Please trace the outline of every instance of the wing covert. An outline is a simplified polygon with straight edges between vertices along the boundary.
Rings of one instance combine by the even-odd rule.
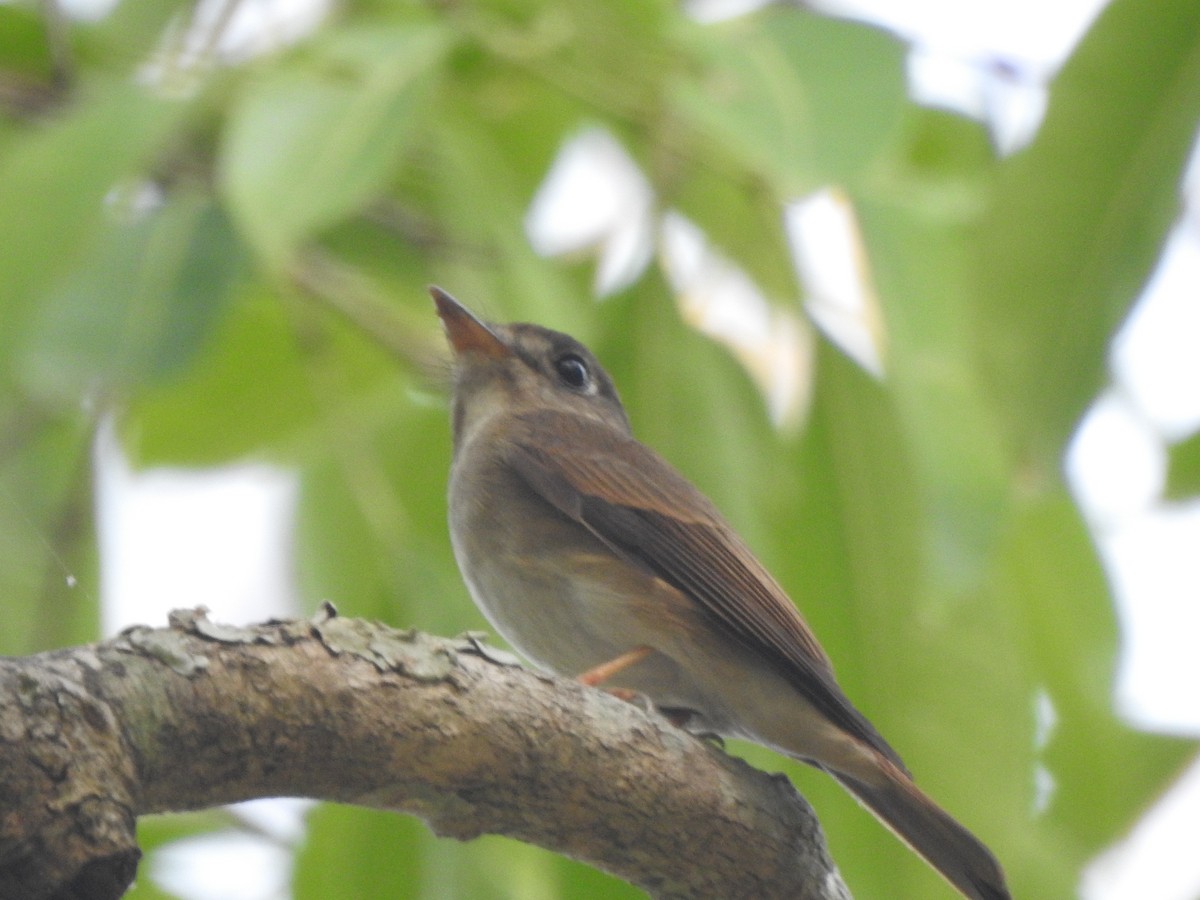
[[[688,596],[746,646],[771,661],[805,698],[834,722],[903,767],[897,755],[836,684],[830,661],[788,596],[706,498],[661,457],[639,442],[598,422],[551,412],[537,412],[520,417],[520,425],[512,434],[506,456],[510,465],[536,493],[569,517],[582,524],[617,553],[641,565]]]

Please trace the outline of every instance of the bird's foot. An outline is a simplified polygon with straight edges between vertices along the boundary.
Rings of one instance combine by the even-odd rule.
[[[641,661],[654,652],[652,647],[640,646],[606,662],[596,666],[579,675],[577,680],[584,684],[591,686],[599,686],[627,668]]]

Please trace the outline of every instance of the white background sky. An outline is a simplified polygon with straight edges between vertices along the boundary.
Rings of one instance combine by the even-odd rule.
[[[1188,208],[1138,309],[1113,342],[1114,386],[1099,398],[1069,451],[1069,477],[1094,531],[1116,591],[1124,641],[1114,705],[1142,728],[1200,736],[1200,708],[1194,686],[1200,683],[1200,505],[1162,505],[1167,443],[1200,427],[1200,168],[1194,163],[1184,190]],[[245,622],[293,612],[287,568],[288,537],[297,484],[292,474],[257,465],[206,473],[129,471],[110,433],[102,432],[97,445],[98,492],[105,628],[110,633],[133,622],[163,622],[168,606],[207,604],[219,620]],[[913,42],[908,76],[917,99],[959,109],[990,122],[1000,147],[1016,148],[1035,129],[1045,101],[1042,86],[1064,60],[1103,4],[1098,0],[829,0],[813,6],[884,23]],[[1101,858],[1085,877],[1080,896],[1088,900],[1195,900],[1200,894],[1200,770],[1197,763],[1125,843]],[[270,838],[218,837],[220,864],[188,850],[150,861],[149,875],[183,897],[258,900],[287,897],[285,845],[298,837],[297,805],[256,806],[253,813]],[[311,22],[324,0],[267,0],[242,4],[288,20]],[[731,5],[725,0],[691,4],[701,18]],[[292,38],[294,29],[276,24],[266,30]],[[996,61],[1006,63],[1010,77],[995,78]],[[71,0],[65,6],[104,4],[109,0]],[[262,33],[251,24],[241,34]]]

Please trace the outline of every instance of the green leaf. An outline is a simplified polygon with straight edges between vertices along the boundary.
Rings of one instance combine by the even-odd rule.
[[[1021,865],[1015,872],[1014,895],[1066,895],[1076,888],[1080,868],[1104,846],[1126,833],[1145,808],[1147,800],[1166,789],[1195,750],[1195,741],[1172,740],[1132,729],[1117,717],[1112,699],[1119,633],[1107,582],[1081,518],[1063,487],[1016,515],[997,558],[989,602],[1006,606],[1017,614],[1024,657],[1032,664],[1036,687],[1053,708],[1053,716],[1039,744],[1029,743],[1036,763],[1051,785],[1043,813],[1029,818],[1029,812],[1005,801],[1007,853]],[[1032,692],[1022,720],[1000,720],[989,706],[987,719],[989,732],[1017,727],[1025,733],[1036,711]],[[1039,800],[1032,774],[1025,769],[1027,801],[1032,809]],[[988,681],[1013,679],[1012,670],[982,673]],[[1013,758],[1004,753],[995,759],[1012,772]],[[1096,790],[1098,784],[1119,786],[1112,790]]]
[[[1010,485],[1004,448],[1007,438],[995,413],[979,368],[966,298],[973,293],[974,223],[984,196],[984,182],[993,159],[979,125],[941,113],[914,110],[909,118],[907,139],[879,190],[864,191],[856,206],[886,321],[886,384],[892,390],[924,503],[928,506],[930,560],[940,578],[965,590],[974,590],[985,576],[1009,499]]]
[[[1106,344],[1148,277],[1179,208],[1179,180],[1200,120],[1200,5],[1191,0],[1167,0],[1149,5],[1139,0],[1115,0],[1102,14],[1054,83],[1044,126],[1032,146],[1002,165],[981,246],[982,267],[977,339],[988,373],[1020,438],[1018,450],[1044,472],[1057,468],[1063,442],[1106,379]]]
[[[1165,494],[1168,499],[1175,500],[1191,499],[1200,494],[1200,432],[1170,447],[1169,464]]]
[[[902,44],[884,32],[787,8],[778,8],[698,32],[697,44],[707,68],[700,79],[680,79],[674,91],[675,108],[683,120],[714,141],[729,158],[764,180],[782,202],[827,183],[853,179],[878,155],[898,126],[904,105]]]
[[[816,396],[809,426],[792,460],[791,491],[779,485],[771,502],[772,570],[789,591],[832,658],[843,689],[897,749],[926,791],[992,841],[996,831],[986,827],[997,806],[995,795],[1013,789],[1013,779],[993,779],[994,760],[1020,745],[1021,735],[1013,728],[1000,742],[986,744],[973,711],[983,705],[1002,721],[1011,722],[1020,682],[962,678],[961,666],[988,667],[1009,654],[1007,643],[987,641],[1004,614],[997,607],[977,604],[940,586],[927,562],[930,509],[919,491],[920,479],[893,395],[831,347],[822,344]],[[817,806],[833,852],[857,896],[949,896],[929,870],[825,776],[803,777],[802,788]],[[978,791],[981,781],[990,785],[983,799]]]
[[[11,362],[13,344],[39,292],[73,266],[87,248],[100,238],[107,216],[104,199],[123,179],[135,175],[179,123],[188,107],[158,99],[134,84],[94,79],[79,85],[79,101],[60,118],[41,127],[31,128],[8,142],[0,162],[0,279],[0,315],[7,323],[0,331],[0,357]]]
[[[102,230],[99,242],[38,308],[20,353],[21,375],[33,395],[72,404],[88,392],[116,391],[179,373],[199,350],[225,311],[230,290],[242,267],[241,249],[223,215],[201,195],[182,193],[169,199],[163,208],[130,225],[111,223]]]
[[[236,219],[265,260],[276,267],[286,263],[295,247],[316,233],[358,210],[379,194],[393,177],[406,142],[419,127],[437,63],[448,46],[448,36],[442,28],[421,24],[362,30],[347,28],[330,34],[316,47],[314,59],[301,59],[249,81],[231,113],[223,140],[219,169],[221,189]]]
[[[214,338],[201,350],[186,377],[146,388],[134,398],[122,423],[123,445],[137,464],[213,465],[264,453],[271,447],[276,455],[294,447],[302,430],[314,420],[315,406],[304,363],[289,318],[275,296],[253,294],[239,298]]]
[[[7,78],[13,79],[18,88],[39,84],[48,86],[53,73],[45,31],[45,15],[40,15],[31,8],[22,8],[7,4],[0,8],[0,64],[4,69]],[[18,71],[27,82],[18,81],[13,77]]]

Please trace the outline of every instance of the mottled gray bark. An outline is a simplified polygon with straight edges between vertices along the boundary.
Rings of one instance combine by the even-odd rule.
[[[140,856],[133,831],[137,815],[190,810],[259,797],[293,795],[417,814],[440,834],[467,840],[485,832],[509,835],[588,862],[662,897],[848,898],[811,810],[786,779],[764,775],[651,713],[592,688],[528,671],[470,637],[444,639],[336,616],[330,607],[313,619],[237,628],[211,623],[200,610],[176,612],[168,628],[137,627],[98,644],[0,662],[0,898],[118,897],[130,883]]]

